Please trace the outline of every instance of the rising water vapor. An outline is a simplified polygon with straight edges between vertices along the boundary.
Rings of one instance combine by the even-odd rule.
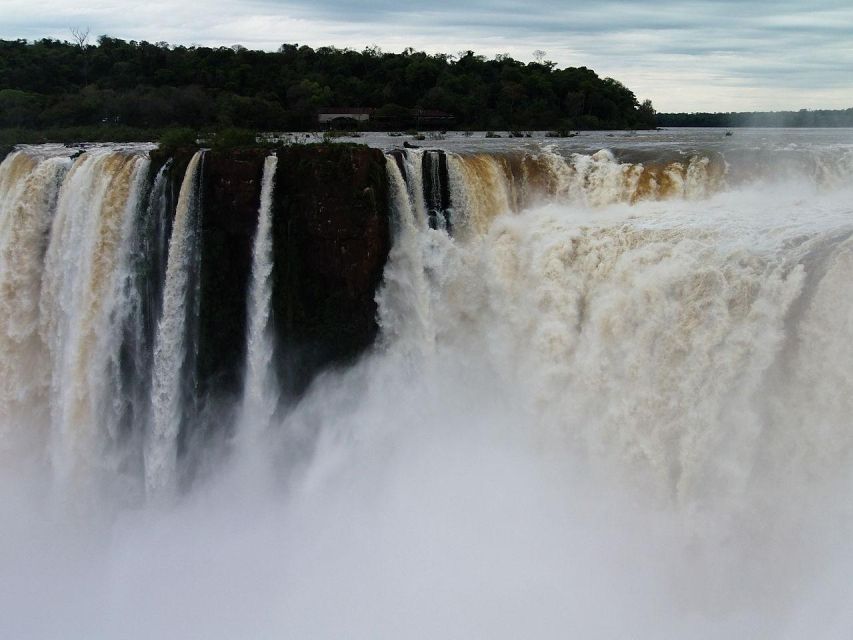
[[[191,359],[201,263],[203,152],[192,156],[169,224],[168,168],[152,172],[147,148],[94,147],[72,160],[70,151],[43,147],[18,150],[0,164],[0,370],[3,374],[0,420],[0,636],[23,637],[597,638],[847,638],[852,627],[853,513],[849,497],[853,484],[853,219],[850,154],[826,148],[761,165],[713,153],[625,158],[609,150],[571,154],[544,146],[521,153],[410,150],[385,156],[393,243],[377,295],[380,334],[373,349],[349,367],[321,374],[300,399],[281,397],[274,364],[283,355],[272,329],[276,176],[287,170],[273,154],[264,161],[248,291],[245,372],[239,406],[218,425],[229,440],[228,453],[208,452],[216,472],[182,484],[181,435],[193,426]],[[86,501],[89,509],[56,509],[57,491],[66,505]],[[153,355],[119,356],[153,342]]]

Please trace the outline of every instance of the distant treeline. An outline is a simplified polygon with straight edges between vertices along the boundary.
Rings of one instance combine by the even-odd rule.
[[[655,116],[650,100],[640,103],[632,92],[615,79],[601,78],[587,67],[559,69],[550,61],[523,63],[502,54],[490,60],[469,50],[457,56],[419,52],[409,49],[397,54],[370,48],[360,51],[330,47],[317,48],[284,43],[277,52],[252,51],[237,45],[231,47],[171,46],[166,43],[135,42],[101,36],[95,45],[80,41],[73,43],[47,39],[34,42],[0,40],[0,128],[40,129],[97,125],[145,129],[172,127],[215,128],[240,127],[258,130],[315,130],[317,109],[332,107],[370,107],[382,114],[394,114],[417,108],[443,111],[453,115],[455,129],[577,129],[654,128]]]
[[[709,113],[657,113],[657,125],[663,127],[853,127],[853,108],[842,110],[810,110],[802,109],[798,111]]]

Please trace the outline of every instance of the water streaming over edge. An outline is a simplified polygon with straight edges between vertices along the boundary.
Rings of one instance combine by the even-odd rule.
[[[162,312],[158,326],[153,358],[152,423],[145,449],[145,480],[148,493],[156,495],[174,489],[177,472],[178,437],[184,417],[183,376],[188,347],[187,340],[188,325],[195,310],[192,305],[191,285],[197,265],[200,204],[199,197],[200,169],[204,151],[197,151],[191,159],[181,186],[169,246]]]

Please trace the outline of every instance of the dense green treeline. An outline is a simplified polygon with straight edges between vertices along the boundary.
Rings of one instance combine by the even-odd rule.
[[[769,112],[696,113],[657,113],[657,125],[664,127],[853,127],[853,108],[843,110],[809,110]]]
[[[409,49],[399,54],[385,53],[374,47],[359,51],[330,47],[316,48],[285,44],[276,52],[252,51],[239,46],[218,48],[173,46],[100,37],[97,45],[77,44],[47,39],[34,42],[0,40],[0,128],[41,129],[57,127],[105,126],[150,129],[180,126],[199,128],[243,127],[258,130],[316,130],[316,111],[324,107],[373,107],[388,115],[416,107],[453,113],[456,129],[543,129],[652,128],[655,114],[650,101],[640,104],[633,93],[618,81],[601,77],[586,67],[559,69],[549,61],[525,64],[503,55],[490,60],[469,51],[457,56],[427,54]]]

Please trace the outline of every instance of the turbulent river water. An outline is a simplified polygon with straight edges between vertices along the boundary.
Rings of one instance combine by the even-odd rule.
[[[205,153],[194,155],[181,182],[172,221],[162,217],[168,188],[161,174],[148,181],[151,145],[87,147],[82,155],[61,146],[20,147],[0,164],[0,636],[8,638],[849,638],[853,630],[853,169],[853,130],[687,130],[630,134],[583,134],[571,139],[491,139],[457,134],[422,142],[426,148],[390,153],[401,139],[373,134],[359,140],[385,150],[393,244],[377,296],[380,333],[375,346],[349,368],[323,373],[297,401],[281,394],[273,361],[282,355],[269,325],[273,260],[270,230],[277,158],[264,164],[249,295],[244,393],[228,419],[228,439],[186,456],[179,434],[193,418],[191,379],[198,276],[199,182]],[[182,459],[196,460],[192,481],[182,479]]]

